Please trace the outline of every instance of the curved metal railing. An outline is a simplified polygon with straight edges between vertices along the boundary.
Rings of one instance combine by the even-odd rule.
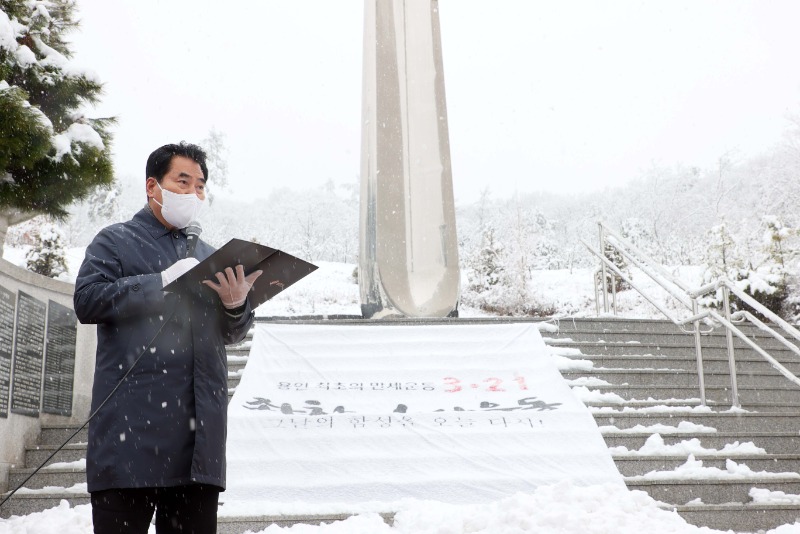
[[[690,323],[694,336],[701,404],[706,405],[706,399],[701,340],[701,321],[710,321],[725,327],[731,386],[731,402],[733,406],[740,407],[739,401],[733,337],[737,337],[762,357],[784,376],[800,387],[800,379],[736,326],[733,321],[748,321],[764,332],[772,336],[795,354],[800,356],[800,348],[786,338],[785,334],[800,342],[800,331],[785,321],[727,279],[723,278],[699,288],[692,289],[639,249],[599,221],[600,239],[600,251],[581,239],[582,244],[600,260],[600,268],[594,277],[597,313],[602,298],[604,313],[610,313],[612,306],[616,315],[616,277],[622,279],[673,323],[686,332]],[[691,315],[687,318],[678,317],[663,306],[605,256],[607,245],[617,251],[686,308]],[[734,295],[783,331],[783,335],[748,311],[741,311],[731,314],[730,307],[730,293]],[[700,311],[699,298],[717,290],[722,292],[723,314],[709,307]],[[608,287],[610,281],[613,302],[609,303]]]

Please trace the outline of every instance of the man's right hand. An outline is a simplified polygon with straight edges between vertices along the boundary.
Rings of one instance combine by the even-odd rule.
[[[162,282],[162,287],[166,287],[170,283],[197,265],[199,262],[196,258],[191,257],[179,260],[168,268],[161,272]]]

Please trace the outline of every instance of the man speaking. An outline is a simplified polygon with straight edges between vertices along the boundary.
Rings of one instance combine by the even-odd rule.
[[[187,228],[204,205],[207,175],[206,156],[199,146],[183,143],[161,146],[149,156],[146,168],[147,204],[131,220],[102,229],[88,247],[76,281],[74,307],[80,322],[98,324],[97,356],[92,395],[92,413],[97,412],[89,425],[87,475],[95,534],[146,533],[155,512],[156,533],[206,534],[215,532],[219,492],[225,489],[225,454],[227,403],[227,365],[225,345],[243,340],[254,319],[247,295],[260,270],[245,277],[242,266],[229,266],[216,279],[178,293],[168,293],[162,289],[215,251],[194,233],[187,249]]]

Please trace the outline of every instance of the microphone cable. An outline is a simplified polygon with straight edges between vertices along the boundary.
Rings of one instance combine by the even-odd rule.
[[[161,325],[155,334],[117,384],[97,408],[77,430],[60,446],[37,468],[22,482],[0,502],[0,508],[38,472],[79,433],[83,430],[86,426],[105,405],[124,382],[144,355],[150,348],[162,331],[164,327],[174,314],[174,311]],[[197,221],[191,221],[186,229],[187,237],[187,247],[186,258],[193,256],[202,228]]]
[[[174,311],[162,324],[158,330],[117,384],[97,408],[80,427],[37,468],[22,482],[0,502],[0,508],[20,489],[36,474],[81,431],[82,431],[93,418],[105,405],[128,377],[137,365],[141,359],[150,348],[174,314]]]

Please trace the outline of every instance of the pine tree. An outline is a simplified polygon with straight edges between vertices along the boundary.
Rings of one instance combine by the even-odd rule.
[[[66,272],[67,268],[65,256],[65,240],[62,232],[56,225],[51,223],[40,227],[34,236],[34,243],[32,247],[26,255],[26,263],[27,269],[42,275],[54,278]]]
[[[84,107],[97,103],[103,86],[92,73],[76,68],[70,61],[71,53],[65,35],[76,28],[75,0],[0,0],[0,251],[4,242],[8,227],[44,213],[59,220],[66,217],[68,207],[73,201],[85,198],[96,186],[112,183],[113,175],[110,147],[111,135],[108,130],[114,119],[89,119],[82,114]]]

